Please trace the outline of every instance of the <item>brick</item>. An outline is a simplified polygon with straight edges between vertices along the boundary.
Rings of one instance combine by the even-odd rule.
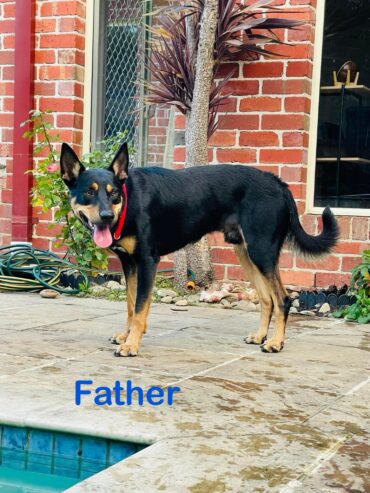
[[[36,24],[35,29],[36,33],[55,33],[56,29],[56,20],[54,19],[36,19]]]
[[[341,262],[338,256],[331,255],[321,259],[317,261],[311,261],[303,259],[304,258],[297,257],[296,262],[296,267],[306,269],[332,271],[338,271]]]
[[[55,51],[51,50],[36,50],[35,55],[35,63],[38,64],[54,64],[56,59],[55,56]]]
[[[1,50],[0,53],[0,65],[10,65],[14,63],[14,51],[12,50]]]
[[[220,115],[219,120],[218,129],[230,130],[235,129],[241,130],[246,129],[258,129],[259,125],[259,115],[249,115],[229,114],[227,115]]]
[[[84,39],[81,35],[75,34],[45,34],[40,37],[40,48],[59,48],[57,49],[66,48],[73,48],[84,49]]]
[[[300,288],[304,287],[309,288],[313,287],[315,282],[315,277],[313,272],[298,270],[300,271],[290,270],[286,271],[281,269],[281,276],[283,283],[288,285],[297,286]]]
[[[12,127],[13,125],[13,114],[11,113],[0,113],[0,126],[8,127]]]
[[[176,162],[185,162],[186,154],[186,152],[185,147],[175,147],[174,151],[173,160]]]
[[[286,147],[308,147],[304,144],[306,144],[303,132],[285,132],[283,135],[283,146]]]
[[[175,128],[181,130],[185,128],[185,115],[176,115],[175,118]]]
[[[239,139],[239,146],[248,146],[265,147],[272,146],[276,147],[279,143],[278,135],[276,133],[267,131],[263,132],[256,131],[258,132],[241,132]]]
[[[0,20],[0,33],[14,33],[15,31],[15,21],[13,20]]]
[[[15,18],[15,2],[13,3],[5,3],[3,6],[3,17],[6,18]]]
[[[288,30],[288,41],[289,43],[293,42],[308,42],[313,43],[314,41],[314,30],[312,26],[310,25],[304,25],[299,27],[295,30]]]
[[[229,95],[226,100],[222,100],[220,104],[218,113],[234,113],[237,111],[237,107],[238,101],[236,97],[232,97],[232,95]]]
[[[284,107],[287,112],[301,112],[310,113],[310,99],[306,97],[298,96],[300,97],[286,97],[284,100]]]
[[[238,266],[228,266],[226,270],[226,278],[230,280],[246,280],[246,277],[244,272],[242,268]]]
[[[338,222],[340,231],[340,237],[342,240],[351,238],[350,237],[351,219],[351,218],[347,216],[340,216],[342,217],[337,217]]]
[[[284,67],[283,62],[267,61],[262,62],[246,63],[243,67],[243,76],[246,78],[260,78],[277,77],[281,77],[283,73],[283,69]]]
[[[79,113],[82,113],[83,109],[83,102],[77,99],[67,98],[40,98],[40,110],[43,111],[48,110],[68,112],[71,111]]]
[[[213,248],[211,251],[212,262],[224,264],[238,264],[238,262],[234,252],[231,248]]]
[[[342,257],[342,269],[341,267],[342,272],[351,272],[352,269],[361,262],[361,256],[352,256],[350,257]]]
[[[236,141],[236,136],[235,132],[227,131],[216,131],[216,132],[211,138],[208,145],[218,147],[216,146],[223,147],[230,146],[234,146]]]
[[[293,254],[290,252],[283,252],[280,254],[279,263],[280,268],[289,268],[293,267]]]
[[[292,183],[293,182],[301,182],[302,180],[302,167],[294,166],[282,166],[280,176],[283,181],[284,181]]]
[[[309,82],[305,79],[295,79],[279,80],[281,79],[273,80],[264,80],[263,83],[262,90],[263,94],[299,94],[310,93],[310,86]]]
[[[14,49],[15,47],[15,35],[13,34],[7,34],[9,35],[4,35],[2,36],[3,40],[3,48],[6,49]]]
[[[312,75],[312,65],[313,64],[308,61],[289,61],[288,60],[286,73],[287,77],[311,77]]]
[[[363,217],[354,217],[352,220],[352,239],[357,240],[361,240],[366,241],[370,239],[369,234],[369,222],[367,218]]]
[[[210,233],[208,236],[208,240],[210,245],[219,246],[223,246],[223,247],[227,246],[227,243],[225,243],[223,233],[217,232],[213,232],[215,233]]]
[[[44,66],[39,68],[39,79],[42,80],[61,80],[59,79],[66,80],[73,80],[77,78],[76,67],[70,66]]]
[[[231,76],[231,78],[238,78],[239,76],[239,64],[237,63],[224,63],[219,66],[217,70],[216,79],[222,79],[228,76]]]
[[[318,272],[315,276],[315,285],[318,287],[327,287],[331,285],[336,285],[334,286],[340,287],[345,284],[349,284],[350,278],[350,274],[327,273],[322,272]]]
[[[35,82],[35,94],[37,95],[44,96],[48,96],[55,95],[55,90],[56,86],[54,82]]]
[[[256,163],[256,151],[253,149],[243,149],[233,148],[231,149],[218,149],[216,154],[218,163],[234,163],[232,162],[241,163]]]
[[[215,264],[217,265],[213,265],[213,269],[215,277],[215,279],[219,280],[223,280],[226,279],[226,268],[223,266],[219,264]]]
[[[259,90],[259,82],[256,80],[248,80],[234,81],[232,80],[227,83],[223,89],[222,94],[231,94],[235,96],[238,96],[252,94],[257,94]]]
[[[281,111],[282,103],[282,98],[264,97],[249,97],[241,99],[240,104],[240,111],[243,112],[264,111],[273,112],[277,111]]]
[[[260,163],[302,163],[302,150],[298,149],[278,149],[274,150],[266,149],[262,149],[260,152]]]
[[[299,44],[295,45],[289,44],[291,45],[271,45],[268,47],[268,51],[277,55],[291,59],[308,59],[312,58],[312,48],[311,44]],[[295,19],[298,15],[298,13],[295,13]]]
[[[275,174],[277,177],[279,174],[279,168],[278,166],[270,165],[262,165],[258,163],[257,162],[254,166],[260,170],[263,171]]]
[[[284,130],[305,130],[305,120],[304,115],[300,114],[279,114],[275,115],[262,115],[262,129],[266,129],[277,130],[275,129]]]
[[[2,77],[3,81],[13,81],[14,79],[14,66],[3,66],[2,71]]]
[[[362,250],[366,248],[367,246],[366,244],[356,241],[339,241],[335,248],[335,252],[339,253],[350,254],[357,255],[355,254],[360,254]]]

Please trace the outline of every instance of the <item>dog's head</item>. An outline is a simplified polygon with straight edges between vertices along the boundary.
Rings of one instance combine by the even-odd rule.
[[[96,244],[103,248],[109,247],[113,241],[111,230],[118,220],[125,201],[122,191],[122,186],[128,175],[129,158],[127,145],[125,142],[119,149],[108,169],[86,169],[68,144],[63,143],[60,157],[61,175],[70,192],[70,202],[72,210],[85,227],[89,229]]]

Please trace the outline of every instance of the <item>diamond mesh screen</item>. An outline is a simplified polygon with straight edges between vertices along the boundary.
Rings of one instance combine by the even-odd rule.
[[[140,111],[136,111],[141,104],[138,99],[140,92],[140,87],[137,83],[143,76],[143,49],[144,37],[145,13],[149,3],[145,0],[105,0],[105,36],[105,93],[104,116],[104,136],[109,137],[119,131],[128,130],[128,140],[134,143],[137,150],[140,144],[139,139],[139,129],[141,117]]]

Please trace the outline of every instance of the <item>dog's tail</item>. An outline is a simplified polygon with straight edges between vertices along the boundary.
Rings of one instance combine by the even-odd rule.
[[[300,253],[309,257],[315,257],[329,253],[336,244],[339,237],[339,227],[336,219],[328,206],[323,210],[322,219],[323,228],[321,233],[317,236],[313,236],[305,232],[299,220],[299,218],[296,204],[290,190],[286,187],[285,194],[290,214],[290,230],[287,239]]]

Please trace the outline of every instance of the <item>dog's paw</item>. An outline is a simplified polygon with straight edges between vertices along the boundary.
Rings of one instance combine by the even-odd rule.
[[[244,339],[244,342],[248,344],[256,344],[260,345],[264,343],[266,341],[267,337],[265,335],[259,334],[257,331],[256,333],[252,333],[247,335]]]
[[[283,349],[284,345],[284,341],[281,341],[277,339],[272,338],[270,339],[269,339],[261,345],[261,349],[263,352],[272,353],[277,353],[281,351]]]
[[[123,333],[117,333],[111,337],[110,336],[109,341],[113,344],[120,345],[125,343],[127,338],[129,334],[129,331],[127,331]]]
[[[121,344],[115,351],[114,355],[117,357],[132,357],[137,356],[139,347],[135,344]]]

